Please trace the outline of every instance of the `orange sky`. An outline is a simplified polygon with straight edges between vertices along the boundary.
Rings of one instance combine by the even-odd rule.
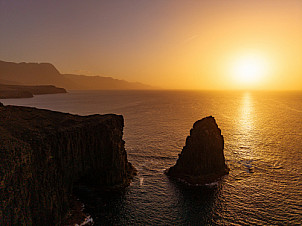
[[[110,76],[131,81],[137,81],[164,88],[183,89],[302,89],[302,1],[289,0],[253,1],[231,1],[159,0],[145,1],[141,0],[101,1],[42,1],[9,0],[0,2],[0,27],[1,31],[0,44],[0,60],[20,62],[51,62],[63,73],[75,73]],[[234,72],[245,63],[243,59],[250,55],[254,56],[266,66],[259,75],[257,81],[246,81],[234,76]],[[250,69],[257,66],[251,64]]]

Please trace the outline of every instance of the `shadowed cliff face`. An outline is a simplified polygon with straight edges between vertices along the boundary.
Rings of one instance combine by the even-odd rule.
[[[221,131],[218,127],[214,118],[210,116],[198,121],[194,123],[193,127],[190,131],[190,136],[188,136],[186,140],[186,144],[183,149],[177,161],[175,166],[171,167],[167,172],[168,175],[185,181],[191,184],[201,184],[210,183],[216,181],[220,177],[228,173],[229,170],[225,163],[224,152],[223,154],[224,144],[224,140]]]
[[[0,118],[1,196],[2,205],[1,210],[2,225],[17,224],[52,225],[60,223],[70,207],[71,195],[74,183],[80,180],[92,186],[103,189],[117,189],[127,186],[136,171],[127,160],[127,156],[122,138],[123,134],[123,117],[115,115],[103,115],[79,116],[26,107],[4,106],[0,104]]]

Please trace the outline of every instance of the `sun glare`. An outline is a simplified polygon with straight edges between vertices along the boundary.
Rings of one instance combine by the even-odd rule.
[[[256,55],[245,55],[247,56],[242,56],[236,60],[235,61],[233,65],[232,71],[234,78],[238,83],[243,84],[253,84],[260,83],[264,78],[267,74],[268,70],[267,63],[266,59],[260,56]]]

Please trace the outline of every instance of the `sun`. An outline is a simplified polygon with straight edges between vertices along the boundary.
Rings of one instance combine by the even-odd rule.
[[[253,84],[260,83],[264,78],[267,74],[268,70],[267,64],[267,60],[262,56],[260,55],[250,54],[248,55],[243,55],[236,59],[233,64],[232,69],[232,73],[236,81],[241,84]]]

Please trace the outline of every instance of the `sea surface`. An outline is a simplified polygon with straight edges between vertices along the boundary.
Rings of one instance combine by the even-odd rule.
[[[71,91],[66,94],[42,95],[29,99],[0,100],[5,104],[29,106],[84,115],[99,113],[100,114],[114,113],[123,115],[125,120],[124,136],[129,161],[138,169],[138,173],[131,185],[122,192],[105,194],[83,189],[80,195],[85,204],[85,209],[92,217],[96,225],[260,225],[301,225],[302,221],[302,92],[251,92],[165,91]],[[192,187],[170,179],[164,174],[164,170],[175,164],[194,122],[209,115],[214,116],[224,136],[226,161],[230,168],[230,174],[226,176],[216,183],[199,187]]]

